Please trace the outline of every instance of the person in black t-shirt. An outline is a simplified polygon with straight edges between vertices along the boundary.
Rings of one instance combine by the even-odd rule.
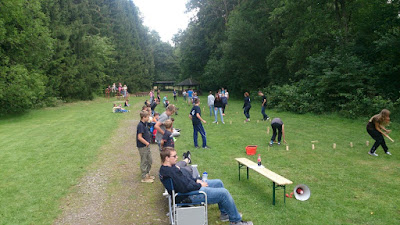
[[[155,177],[149,175],[152,163],[152,159],[149,145],[151,140],[151,135],[149,130],[147,126],[147,122],[149,118],[149,113],[146,111],[142,111],[141,110],[140,115],[141,120],[137,126],[137,132],[136,137],[137,147],[139,151],[141,159],[140,167],[141,171],[141,175],[142,179],[141,182],[146,183],[150,183],[154,182]]]
[[[195,148],[199,148],[198,143],[198,131],[201,135],[203,144],[202,147],[205,149],[210,148],[207,146],[206,137],[206,133],[202,125],[202,122],[205,123],[207,122],[201,117],[201,110],[199,106],[200,104],[200,99],[196,98],[194,101],[194,105],[190,112],[189,117],[192,121],[194,131],[193,135],[194,143]]]
[[[258,95],[261,96],[262,100],[261,98],[262,105],[261,103],[261,112],[263,116],[263,119],[264,121],[269,119],[268,115],[265,113],[265,109],[267,104],[267,100],[265,95],[260,91],[258,91]]]

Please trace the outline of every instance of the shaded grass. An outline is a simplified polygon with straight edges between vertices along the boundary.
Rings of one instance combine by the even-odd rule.
[[[0,142],[2,146],[0,152],[0,224],[50,224],[60,212],[58,207],[59,199],[66,195],[71,187],[86,170],[87,166],[96,159],[101,145],[109,138],[109,134],[115,129],[119,120],[129,115],[127,114],[111,114],[112,100],[97,99],[93,102],[82,102],[70,104],[59,107],[32,111],[23,115],[4,118],[0,120]]]
[[[176,104],[180,109],[174,126],[181,129],[182,134],[175,143],[179,153],[189,150],[192,152],[194,163],[199,164],[200,172],[207,171],[210,178],[221,178],[234,198],[239,209],[244,215],[244,219],[251,220],[257,224],[398,224],[400,220],[400,210],[398,198],[400,192],[399,163],[400,155],[398,142],[386,142],[394,156],[384,155],[381,147],[378,151],[379,157],[371,157],[367,153],[373,142],[365,130],[366,120],[351,120],[332,115],[303,115],[267,110],[269,117],[280,117],[285,124],[286,135],[290,151],[286,151],[285,146],[267,146],[273,132],[267,135],[267,127],[271,123],[261,121],[261,108],[258,103],[253,101],[251,112],[251,122],[245,124],[241,101],[230,100],[224,120],[226,124],[212,124],[214,117],[209,116],[206,97],[202,97],[202,116],[207,122],[204,126],[207,133],[207,144],[213,149],[207,150],[193,148],[193,130],[188,115],[191,107],[181,101]],[[289,199],[283,204],[283,191],[277,191],[277,204],[272,206],[272,182],[251,170],[249,180],[244,179],[238,180],[238,166],[234,158],[246,157],[256,162],[256,156],[248,156],[245,152],[246,145],[258,145],[257,154],[261,154],[263,165],[294,182],[286,188],[290,193],[297,184],[305,183],[311,190],[311,198],[305,202]],[[209,220],[210,224],[218,224],[218,209],[211,207]],[[399,124],[392,124],[391,138],[399,140]],[[315,151],[311,149],[311,141],[318,140]],[[336,149],[332,148],[333,142],[337,145]],[[365,146],[368,139],[370,146]],[[242,170],[243,178],[246,170]],[[350,142],[355,146],[350,148]],[[201,137],[198,144],[201,145]]]

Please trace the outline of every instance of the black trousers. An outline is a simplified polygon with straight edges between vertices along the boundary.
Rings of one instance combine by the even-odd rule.
[[[374,153],[379,146],[381,145],[384,151],[387,152],[388,150],[388,148],[385,142],[385,140],[382,134],[378,130],[374,129],[368,129],[367,127],[367,131],[370,136],[375,140],[375,142],[370,151],[372,153]]]
[[[272,123],[271,125],[273,132],[273,134],[271,138],[271,141],[275,141],[275,139],[278,132],[278,142],[281,142],[282,132],[282,125],[277,123]]]

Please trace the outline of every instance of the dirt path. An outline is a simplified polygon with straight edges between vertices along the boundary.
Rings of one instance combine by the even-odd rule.
[[[139,166],[140,162],[139,154],[136,145],[136,127],[139,121],[138,110],[139,106],[135,105],[129,114],[129,118],[119,124],[119,127],[112,135],[109,142],[102,148],[97,161],[91,165],[87,173],[76,186],[72,188],[72,193],[64,199],[61,206],[62,214],[55,220],[54,224],[164,224],[168,224],[168,219],[166,215],[167,209],[167,201],[162,195],[164,189],[160,181],[156,178],[155,183],[141,183]],[[153,165],[151,171],[151,175],[158,177],[158,171],[160,164],[158,149],[157,144],[152,144],[151,148],[153,160]]]

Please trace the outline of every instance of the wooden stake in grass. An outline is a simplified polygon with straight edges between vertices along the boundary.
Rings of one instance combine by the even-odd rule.
[[[350,146],[352,149],[353,145],[353,142],[350,142]]]
[[[230,124],[232,124],[232,121],[230,119]]]
[[[313,143],[312,145],[312,150],[316,149],[315,148],[315,145]]]
[[[369,146],[369,141],[366,141],[366,146]]]
[[[259,120],[257,120],[257,123],[259,123]]]
[[[287,144],[286,149],[286,151],[289,151],[289,146]]]
[[[336,149],[336,143],[333,143],[333,149]]]
[[[268,135],[270,131],[270,127],[268,125],[267,129],[267,133]]]

